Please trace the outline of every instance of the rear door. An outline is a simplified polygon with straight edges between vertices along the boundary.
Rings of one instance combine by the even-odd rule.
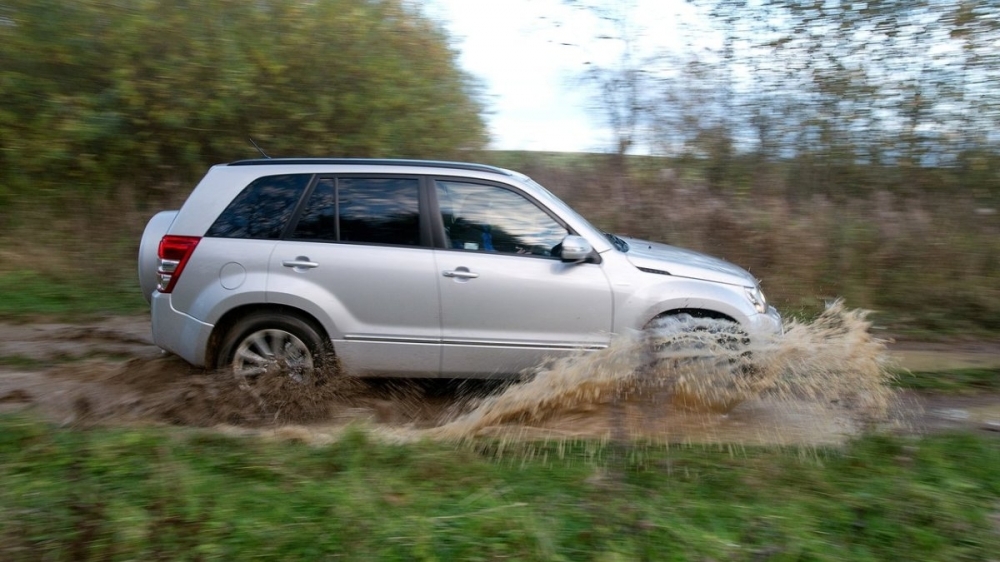
[[[426,224],[421,221],[422,194],[421,181],[418,177],[368,176],[320,177],[310,191],[294,227],[271,255],[268,285],[269,302],[304,300],[321,309],[336,327],[331,335],[339,362],[348,373],[358,375],[392,374],[436,377],[440,369],[440,319],[436,267]]]
[[[570,230],[538,203],[513,188],[486,183],[440,179],[435,182],[434,194],[443,224],[446,249],[435,250],[442,316],[442,370],[446,376],[490,376],[500,374],[514,374],[547,358],[579,348],[603,347],[609,344],[613,315],[611,286],[599,263],[568,264],[558,258],[558,246]]]

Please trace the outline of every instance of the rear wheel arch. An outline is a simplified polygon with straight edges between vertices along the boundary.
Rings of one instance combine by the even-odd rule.
[[[252,315],[268,315],[293,318],[305,323],[318,335],[329,352],[334,353],[333,345],[328,333],[320,322],[309,313],[294,307],[275,304],[251,304],[237,307],[225,313],[215,325],[209,339],[206,350],[205,365],[210,368],[215,368],[218,364],[222,350],[231,330],[243,320]]]

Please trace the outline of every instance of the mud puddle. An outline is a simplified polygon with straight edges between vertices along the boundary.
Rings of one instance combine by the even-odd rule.
[[[634,439],[659,442],[768,444],[832,444],[871,427],[913,430],[922,426],[920,399],[895,392],[889,385],[893,360],[882,341],[872,337],[863,314],[837,306],[812,323],[790,323],[783,338],[758,341],[753,348],[735,344],[708,321],[693,331],[669,324],[652,334],[621,334],[609,349],[542,365],[522,383],[384,380],[366,381],[328,377],[304,384],[279,376],[257,380],[250,386],[229,376],[193,370],[177,358],[162,355],[148,341],[148,319],[113,319],[97,326],[48,325],[0,326],[0,357],[23,357],[31,368],[0,368],[0,412],[30,409],[63,425],[154,423],[202,427],[320,443],[336,439],[349,425],[360,424],[389,440],[432,439],[456,441],[484,438],[507,440],[538,439]]]

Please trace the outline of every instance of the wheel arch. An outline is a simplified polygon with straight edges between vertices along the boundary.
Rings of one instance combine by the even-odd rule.
[[[729,321],[740,325],[738,320],[729,315],[719,311],[705,308],[674,308],[669,310],[663,311],[655,315],[646,322],[645,327],[649,326],[656,321],[663,318],[683,314],[687,314],[695,318],[702,318]]]
[[[309,324],[329,347],[331,351],[335,352],[332,342],[322,323],[309,313],[301,309],[287,305],[263,303],[257,303],[238,306],[226,312],[215,325],[209,338],[206,348],[205,365],[215,365],[223,342],[228,333],[236,323],[250,314],[259,313],[268,313],[279,315],[293,316]]]

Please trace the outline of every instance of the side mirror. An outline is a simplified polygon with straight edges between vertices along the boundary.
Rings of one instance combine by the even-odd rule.
[[[561,243],[562,247],[560,257],[563,262],[582,262],[591,257],[594,251],[592,245],[583,237],[576,235],[567,235]]]

